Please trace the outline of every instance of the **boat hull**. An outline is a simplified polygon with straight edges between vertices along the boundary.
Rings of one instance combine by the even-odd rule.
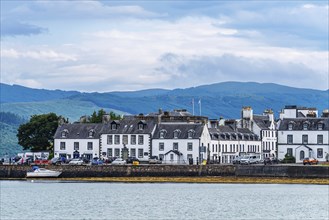
[[[54,171],[50,170],[40,169],[41,170],[30,171],[32,172],[27,172],[26,177],[28,178],[32,178],[49,177],[57,177],[63,172],[59,171]]]

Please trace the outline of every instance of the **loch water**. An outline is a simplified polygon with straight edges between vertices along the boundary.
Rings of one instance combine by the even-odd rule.
[[[242,219],[270,219],[308,219],[325,220],[329,219],[329,185],[275,184],[197,184],[175,183],[110,183],[88,182],[42,181],[0,181],[0,219],[45,219],[49,220],[102,219],[130,219],[134,220],[143,219],[191,219],[231,219],[235,220]]]

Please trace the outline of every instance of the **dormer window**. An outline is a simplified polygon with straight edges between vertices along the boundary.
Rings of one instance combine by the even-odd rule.
[[[138,125],[138,129],[141,130],[145,129],[144,128],[144,124],[143,123],[139,123]]]
[[[66,138],[68,133],[68,131],[69,130],[65,129],[61,132],[61,137],[64,138]]]
[[[293,123],[289,123],[288,126],[288,130],[293,130]]]
[[[192,138],[194,135],[195,131],[191,129],[191,130],[188,131],[188,138]]]
[[[95,133],[93,129],[91,129],[88,133],[89,138],[90,137],[94,137],[94,133]]]
[[[308,123],[306,122],[304,123],[303,124],[303,130],[308,130]]]
[[[317,129],[319,130],[323,130],[323,122],[319,122],[317,125]]]
[[[180,130],[175,130],[174,133],[174,138],[178,138],[179,134],[180,134]]]
[[[160,138],[164,138],[167,132],[165,131],[167,130],[161,130],[160,133]]]

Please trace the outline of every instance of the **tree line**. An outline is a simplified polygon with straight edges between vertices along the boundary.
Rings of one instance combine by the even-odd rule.
[[[60,123],[68,123],[68,119],[66,119],[62,116],[59,116],[54,113],[47,113],[49,114],[33,115],[31,116],[29,121],[20,125],[18,129],[17,137],[18,139],[18,144],[22,146],[24,150],[39,151],[53,151],[53,147],[54,137],[56,131]],[[82,123],[102,123],[103,116],[107,113],[102,109],[97,112],[97,114],[95,110],[90,116],[90,120],[82,121]],[[108,114],[111,120],[121,119],[121,116],[116,114],[112,111]]]

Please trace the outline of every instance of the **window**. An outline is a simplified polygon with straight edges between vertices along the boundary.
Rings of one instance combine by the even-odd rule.
[[[293,135],[287,135],[287,144],[293,144]]]
[[[93,137],[94,135],[94,130],[90,130],[89,133],[89,137]]]
[[[117,128],[117,124],[113,123],[112,125],[111,123],[111,130],[116,130]]]
[[[193,158],[193,155],[191,154],[187,154],[187,159]]]
[[[180,131],[179,130],[175,130],[174,133],[174,138],[178,138]]]
[[[130,156],[132,157],[136,157],[136,149],[135,148],[131,148],[130,151]]]
[[[174,155],[172,154],[170,154],[170,160],[173,161],[174,159]]]
[[[74,142],[74,150],[79,150],[79,142]]]
[[[123,135],[122,138],[122,143],[125,145],[129,144],[128,143],[128,135]]]
[[[115,150],[114,154],[115,152],[115,157],[120,157],[120,149],[119,148],[115,148],[114,152]]]
[[[139,123],[138,125],[138,129],[141,130],[145,129],[144,128],[144,124],[143,123]]]
[[[138,149],[138,157],[141,158],[143,157],[143,149]]]
[[[160,142],[159,145],[159,151],[164,151],[164,143]]]
[[[161,130],[160,133],[160,138],[164,138],[166,134],[166,131],[165,130]]]
[[[164,154],[159,154],[159,159],[162,160],[164,159]]]
[[[192,138],[194,133],[194,131],[193,130],[189,130],[188,133],[188,138]]]
[[[323,144],[323,135],[317,135],[317,144]]]
[[[87,145],[87,150],[93,150],[93,142],[88,142]]]
[[[293,156],[292,151],[293,153],[293,149],[291,148],[287,148],[287,152],[288,156]]]
[[[320,122],[317,126],[318,130],[322,130],[323,128],[323,124],[321,123]]]
[[[111,135],[107,135],[107,144],[112,145],[113,143],[113,136]]]
[[[178,150],[178,144],[179,143],[175,142],[173,144],[173,150]]]
[[[307,130],[308,128],[308,123],[303,123],[303,130]]]
[[[300,151],[300,160],[303,160],[305,157],[305,153],[302,149],[302,151]]]
[[[193,149],[193,143],[187,143],[187,151],[192,151]]]
[[[116,145],[120,144],[120,135],[115,135],[114,137],[115,139],[114,140]]]
[[[66,144],[65,142],[60,142],[60,150],[65,150]]]
[[[62,137],[66,137],[67,134],[66,131],[62,131]]]
[[[308,144],[308,135],[302,135],[302,144]]]
[[[293,123],[289,123],[288,128],[288,130],[292,130],[293,128]]]
[[[136,145],[136,135],[131,135],[131,145]]]
[[[113,157],[113,152],[112,148],[108,148],[107,151],[108,158],[109,157]]]
[[[142,135],[138,135],[138,143],[139,145],[143,145],[144,143],[144,136]]]
[[[317,158],[323,158],[323,148],[318,148],[317,151]]]

